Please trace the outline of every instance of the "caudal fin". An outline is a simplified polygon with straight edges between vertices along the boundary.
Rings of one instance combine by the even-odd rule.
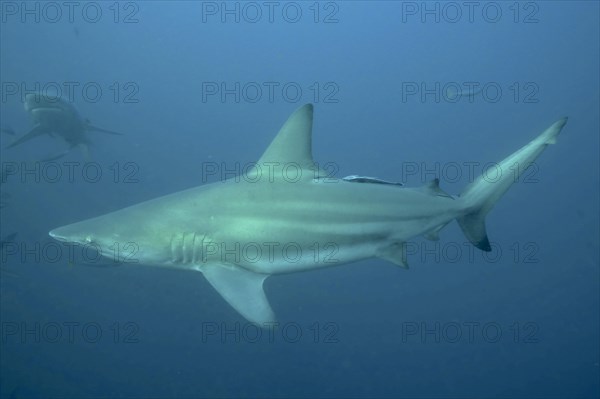
[[[497,164],[493,178],[483,175],[467,186],[460,196],[460,200],[464,202],[465,215],[456,219],[462,230],[471,243],[483,251],[492,251],[487,235],[485,224],[485,217],[501,197],[528,167],[533,163],[549,144],[556,144],[556,138],[567,121],[566,117],[557,121],[532,141]]]

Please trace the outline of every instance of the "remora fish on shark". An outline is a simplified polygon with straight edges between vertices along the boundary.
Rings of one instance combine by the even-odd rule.
[[[67,150],[44,160],[48,161],[56,159],[65,155],[76,147],[80,147],[87,158],[90,141],[85,134],[88,131],[97,131],[117,135],[123,135],[120,133],[104,129],[91,125],[88,120],[82,119],[74,106],[57,96],[53,96],[41,93],[30,93],[25,96],[24,108],[31,116],[34,122],[34,126],[29,132],[12,142],[7,148],[11,148],[40,135],[47,134],[51,136],[55,134],[63,138],[69,146]]]
[[[136,249],[132,255],[140,264],[200,271],[225,300],[248,320],[258,324],[273,321],[275,317],[263,290],[263,283],[269,275],[312,270],[377,257],[407,268],[405,242],[421,234],[434,238],[445,225],[456,219],[468,239],[478,248],[485,251],[491,250],[484,223],[485,216],[521,173],[541,154],[548,144],[553,144],[567,119],[557,121],[531,142],[499,163],[497,167],[506,173],[494,181],[480,177],[466,187],[459,197],[455,198],[440,190],[437,179],[420,188],[404,188],[394,184],[383,184],[373,178],[343,180],[329,177],[313,161],[311,143],[313,119],[313,106],[307,103],[291,115],[254,168],[244,179],[234,178],[193,188],[144,202],[101,216],[52,230],[49,234],[57,240],[106,248],[134,243]],[[103,254],[108,257],[113,251],[105,250]]]

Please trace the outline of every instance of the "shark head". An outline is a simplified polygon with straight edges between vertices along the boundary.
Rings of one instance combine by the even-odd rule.
[[[59,241],[82,245],[91,245],[89,244],[104,246],[110,242],[119,238],[120,234],[117,232],[109,232],[107,228],[98,221],[94,220],[100,218],[95,218],[59,227],[49,232],[50,236]]]
[[[52,95],[40,93],[29,93],[25,95],[24,107],[25,111],[30,113],[44,111],[42,110],[66,111],[70,110],[72,107],[60,97],[56,95]]]
[[[59,96],[51,95],[40,93],[29,93],[25,95],[24,108],[26,112],[31,112],[32,110],[46,108],[60,109],[63,102]]]
[[[126,208],[119,211],[56,228],[49,232],[50,236],[59,241],[84,247],[81,253],[92,253],[96,250],[97,254],[87,256],[96,259],[102,257],[114,263],[128,263],[163,264],[170,261],[170,237],[151,233],[160,231],[161,227],[154,218],[140,219],[139,212],[135,209]]]
[[[59,121],[70,120],[80,120],[78,113],[73,106],[56,95],[40,93],[30,93],[25,95],[24,107],[25,111],[31,114],[32,117],[36,123],[45,124],[55,124]]]

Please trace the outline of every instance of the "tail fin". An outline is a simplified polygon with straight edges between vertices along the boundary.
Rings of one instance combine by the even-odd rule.
[[[462,231],[472,244],[484,251],[492,251],[487,235],[485,225],[485,217],[501,197],[527,168],[532,164],[548,145],[556,143],[556,138],[566,123],[568,118],[561,118],[532,141],[500,162],[496,167],[497,175],[492,179],[483,175],[467,186],[460,196],[465,208],[465,215],[457,219]]]

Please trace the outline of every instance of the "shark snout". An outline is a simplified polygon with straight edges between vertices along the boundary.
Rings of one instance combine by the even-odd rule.
[[[61,229],[59,228],[57,229],[52,230],[49,232],[49,236],[59,241],[68,241],[64,235],[60,232]]]
[[[58,95],[47,94],[43,93],[29,93],[25,95],[24,107],[27,112],[37,108],[59,108],[62,101]]]
[[[86,235],[72,228],[72,224],[54,229],[49,232],[49,236],[53,238],[58,241],[85,245],[90,243],[93,241],[91,235]]]
[[[50,231],[49,236],[58,241],[65,242],[81,242],[77,238],[68,233],[65,229],[61,227]]]

